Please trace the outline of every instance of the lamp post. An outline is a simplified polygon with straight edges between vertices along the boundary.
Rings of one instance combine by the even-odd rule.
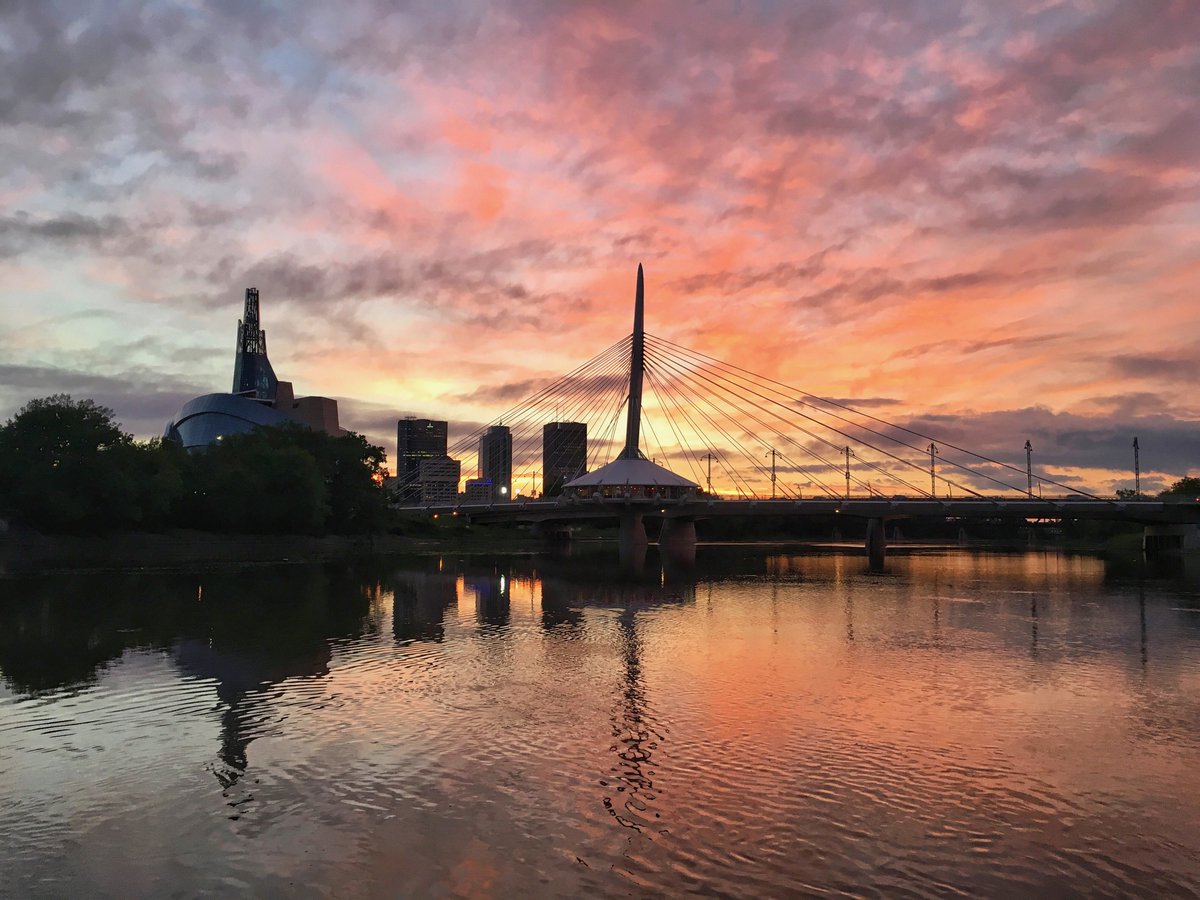
[[[1033,449],[1030,440],[1026,440],[1024,448],[1027,456],[1027,492],[1030,499],[1033,499],[1032,484],[1032,463],[1031,458]]]
[[[936,461],[935,459],[938,454],[938,450],[935,444],[931,441],[928,447],[930,462],[931,497],[936,497]]]
[[[1140,474],[1139,443],[1138,438],[1135,436],[1132,444],[1134,455],[1135,485],[1135,497],[1140,497],[1141,493],[1140,488]]]

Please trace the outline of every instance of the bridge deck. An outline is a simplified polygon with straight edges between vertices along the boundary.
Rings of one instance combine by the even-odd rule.
[[[1200,523],[1200,502],[1151,500],[1029,499],[980,498],[964,499],[874,498],[839,499],[710,499],[658,500],[637,498],[519,500],[505,503],[408,506],[399,509],[417,514],[461,515],[480,523],[496,522],[537,523],[615,519],[627,514],[640,514],[648,517],[701,519],[729,516],[820,516],[841,515],[869,519],[949,518],[954,519],[1089,519],[1125,521],[1150,524]]]

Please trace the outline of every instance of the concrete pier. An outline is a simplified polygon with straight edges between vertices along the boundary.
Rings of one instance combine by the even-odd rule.
[[[1200,554],[1200,525],[1190,524],[1165,524],[1161,525],[1145,525],[1143,535],[1143,551],[1147,558],[1181,557],[1185,555]]]
[[[620,518],[618,545],[619,553],[622,563],[627,563],[639,559],[644,561],[648,544],[648,540],[641,513],[623,513]]]
[[[886,541],[885,524],[882,518],[870,518],[868,522],[866,538],[866,548],[869,559],[869,563],[872,569],[881,569],[885,563],[886,553]]]
[[[689,518],[667,518],[663,520],[658,540],[660,554],[665,558],[669,557],[673,562],[694,563],[697,543],[695,521]]]

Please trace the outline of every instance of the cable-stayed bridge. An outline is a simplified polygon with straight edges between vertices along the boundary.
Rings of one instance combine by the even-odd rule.
[[[1147,546],[1172,549],[1193,540],[1194,523],[1200,523],[1200,503],[1097,496],[1033,468],[1032,446],[1026,441],[1024,467],[838,401],[821,397],[644,331],[644,276],[639,265],[633,332],[454,444],[448,452],[469,470],[478,459],[481,438],[491,425],[505,425],[511,438],[511,473],[516,491],[528,486],[528,495],[498,502],[470,502],[410,507],[427,515],[463,515],[476,522],[528,522],[542,527],[599,519],[620,520],[623,549],[646,544],[644,519],[661,519],[660,545],[694,549],[696,519],[749,515],[842,516],[867,520],[867,547],[873,561],[883,562],[886,522],[898,519],[1098,519],[1137,522],[1147,526]],[[553,486],[556,496],[537,496],[538,475],[544,480],[543,425],[563,422],[586,424],[588,437],[586,463],[581,456],[571,479]]]

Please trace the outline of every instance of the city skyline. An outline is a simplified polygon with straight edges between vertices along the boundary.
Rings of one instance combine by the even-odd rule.
[[[646,261],[648,331],[752,370],[1021,464],[1026,439],[1062,479],[1106,491],[1133,481],[1131,441],[1140,438],[1145,490],[1194,471],[1200,412],[1195,396],[1200,332],[1194,297],[1200,266],[1200,124],[1191,87],[1200,71],[1200,8],[1188,3],[1087,2],[972,7],[862,3],[709,7],[697,16],[678,6],[415,5],[401,14],[368,2],[338,10],[191,9],[165,2],[112,7],[99,17],[72,6],[15,5],[0,13],[0,112],[7,122],[0,198],[0,419],[31,398],[61,391],[107,403],[138,437],[153,437],[187,398],[227,388],[230,327],[246,287],[258,286],[271,311],[272,362],[293,379],[340,402],[342,424],[388,448],[401,415],[448,420],[459,438],[628,333],[632,268]]]

